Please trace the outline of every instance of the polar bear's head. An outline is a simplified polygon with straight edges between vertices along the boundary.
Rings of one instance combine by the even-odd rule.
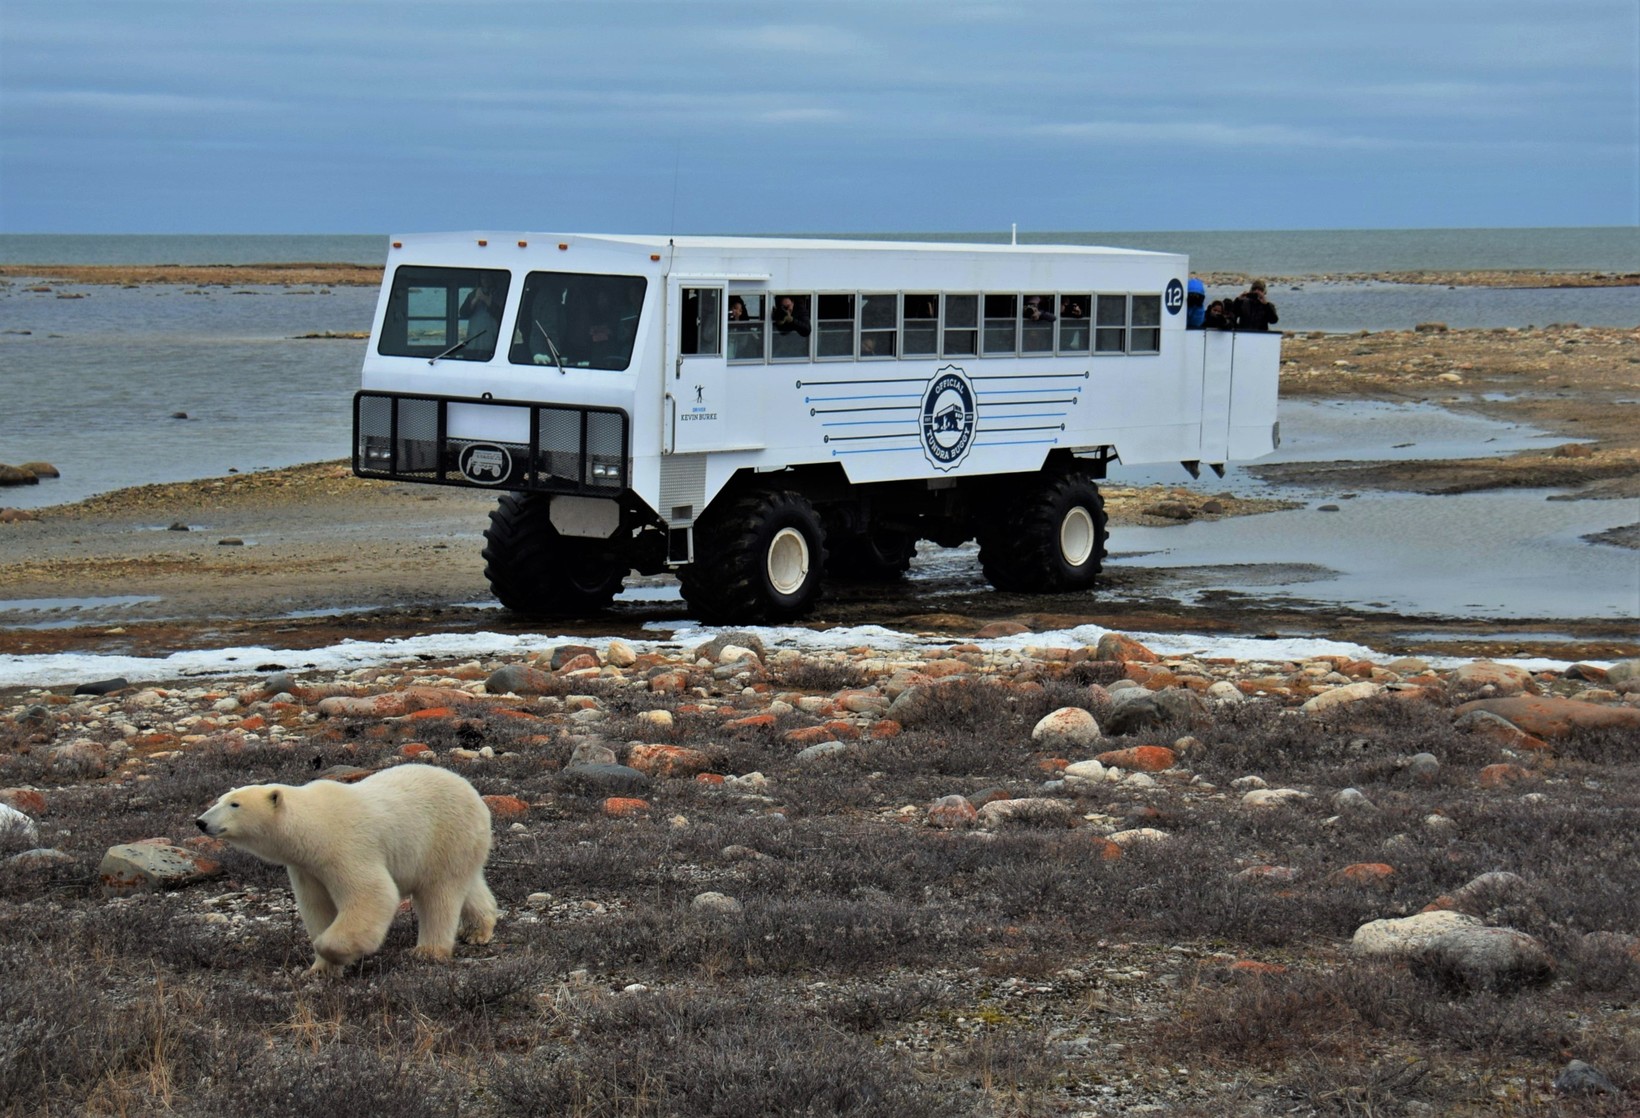
[[[196,819],[197,826],[206,834],[237,845],[253,841],[271,831],[289,789],[281,785],[253,785],[235,789],[221,796],[215,804]]]

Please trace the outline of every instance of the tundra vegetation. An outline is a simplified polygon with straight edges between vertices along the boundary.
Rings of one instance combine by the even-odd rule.
[[[1486,663],[1435,671],[1420,663],[1159,661],[1131,641],[1080,649],[766,652],[748,635],[693,649],[555,648],[527,663],[409,664],[336,675],[278,673],[222,682],[20,692],[0,700],[0,903],[0,1114],[661,1115],[1480,1114],[1629,1114],[1640,1091],[1640,713],[1634,663],[1533,674]],[[310,949],[281,870],[197,837],[193,817],[225,789],[245,783],[345,779],[394,763],[450,766],[489,798],[497,835],[487,877],[504,911],[494,942],[440,964],[415,960],[412,916],[401,912],[382,951],[334,978],[304,977]],[[104,853],[154,837],[174,845],[188,872],[114,874]],[[1375,948],[1359,928],[1444,912],[1422,940],[1389,925]]]

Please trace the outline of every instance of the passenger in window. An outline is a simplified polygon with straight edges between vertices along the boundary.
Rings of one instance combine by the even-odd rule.
[[[1035,322],[1051,322],[1055,321],[1055,315],[1051,307],[1051,303],[1047,306],[1043,306],[1043,297],[1038,295],[1025,296],[1023,314],[1024,321]]]
[[[1186,327],[1193,330],[1203,328],[1206,314],[1204,284],[1200,279],[1192,277],[1188,280],[1187,292]]]
[[[1067,297],[1061,301],[1060,315],[1065,318],[1082,319],[1087,317],[1086,310],[1080,302],[1073,298]]]
[[[1204,328],[1208,329],[1225,330],[1233,329],[1234,325],[1230,314],[1223,300],[1215,300],[1206,306],[1204,314]]]
[[[1278,321],[1275,305],[1267,300],[1265,280],[1255,280],[1246,293],[1236,299],[1231,310],[1237,330],[1265,332]]]
[[[748,312],[743,298],[738,295],[730,295],[728,303],[728,319],[732,322],[748,320]]]
[[[497,339],[496,333],[501,315],[499,300],[493,286],[493,277],[488,274],[480,274],[477,285],[469,293],[462,304],[458,314],[468,322],[466,341],[475,349],[494,349]]]
[[[777,302],[774,315],[774,326],[780,334],[789,334],[795,332],[800,336],[806,338],[811,335],[811,326],[801,306],[790,296],[781,296]]]

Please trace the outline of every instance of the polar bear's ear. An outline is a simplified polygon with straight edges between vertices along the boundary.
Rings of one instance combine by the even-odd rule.
[[[279,805],[281,796],[279,789],[272,789],[269,793],[269,797],[270,805],[276,809]]]

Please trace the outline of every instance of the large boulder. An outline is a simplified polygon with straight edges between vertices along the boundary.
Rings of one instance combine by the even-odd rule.
[[[1640,708],[1607,705],[1553,696],[1515,696],[1475,700],[1461,705],[1454,712],[1460,718],[1472,711],[1486,711],[1501,717],[1528,734],[1547,740],[1565,738],[1577,730],[1614,728],[1623,729],[1640,729]]]
[[[223,870],[217,861],[189,849],[162,842],[139,842],[112,846],[105,854],[98,868],[99,881],[106,896],[117,896],[157,890],[178,888],[219,875]]]
[[[1104,729],[1108,735],[1119,736],[1152,730],[1175,728],[1201,729],[1211,725],[1211,712],[1205,700],[1196,692],[1181,688],[1170,688],[1155,692],[1148,692],[1129,699],[1125,692],[1106,719]]]
[[[1406,958],[1453,930],[1482,926],[1476,917],[1450,910],[1436,910],[1402,918],[1390,918],[1375,920],[1361,926],[1353,935],[1351,948],[1361,955],[1398,958]]]
[[[1091,713],[1080,707],[1062,707],[1048,714],[1038,721],[1031,734],[1031,740],[1041,748],[1066,752],[1089,748],[1101,739],[1100,727]]]
[[[1525,987],[1544,985],[1553,978],[1555,966],[1541,942],[1529,935],[1511,928],[1476,926],[1457,928],[1436,937],[1410,957],[1415,972],[1454,992],[1465,993],[1483,991],[1504,994],[1516,992]]]
[[[1103,661],[1150,663],[1160,662],[1160,657],[1140,642],[1124,634],[1109,631],[1099,639],[1095,652],[1095,659]]]
[[[1484,660],[1467,663],[1454,670],[1452,679],[1461,686],[1473,689],[1489,686],[1500,696],[1511,696],[1538,690],[1530,672],[1518,667]]]
[[[0,802],[0,850],[28,848],[34,846],[38,840],[38,827],[34,820],[22,812]]]
[[[558,782],[568,790],[576,794],[592,797],[622,796],[647,791],[650,785],[650,778],[636,769],[620,764],[594,764],[569,765],[559,773]]]

